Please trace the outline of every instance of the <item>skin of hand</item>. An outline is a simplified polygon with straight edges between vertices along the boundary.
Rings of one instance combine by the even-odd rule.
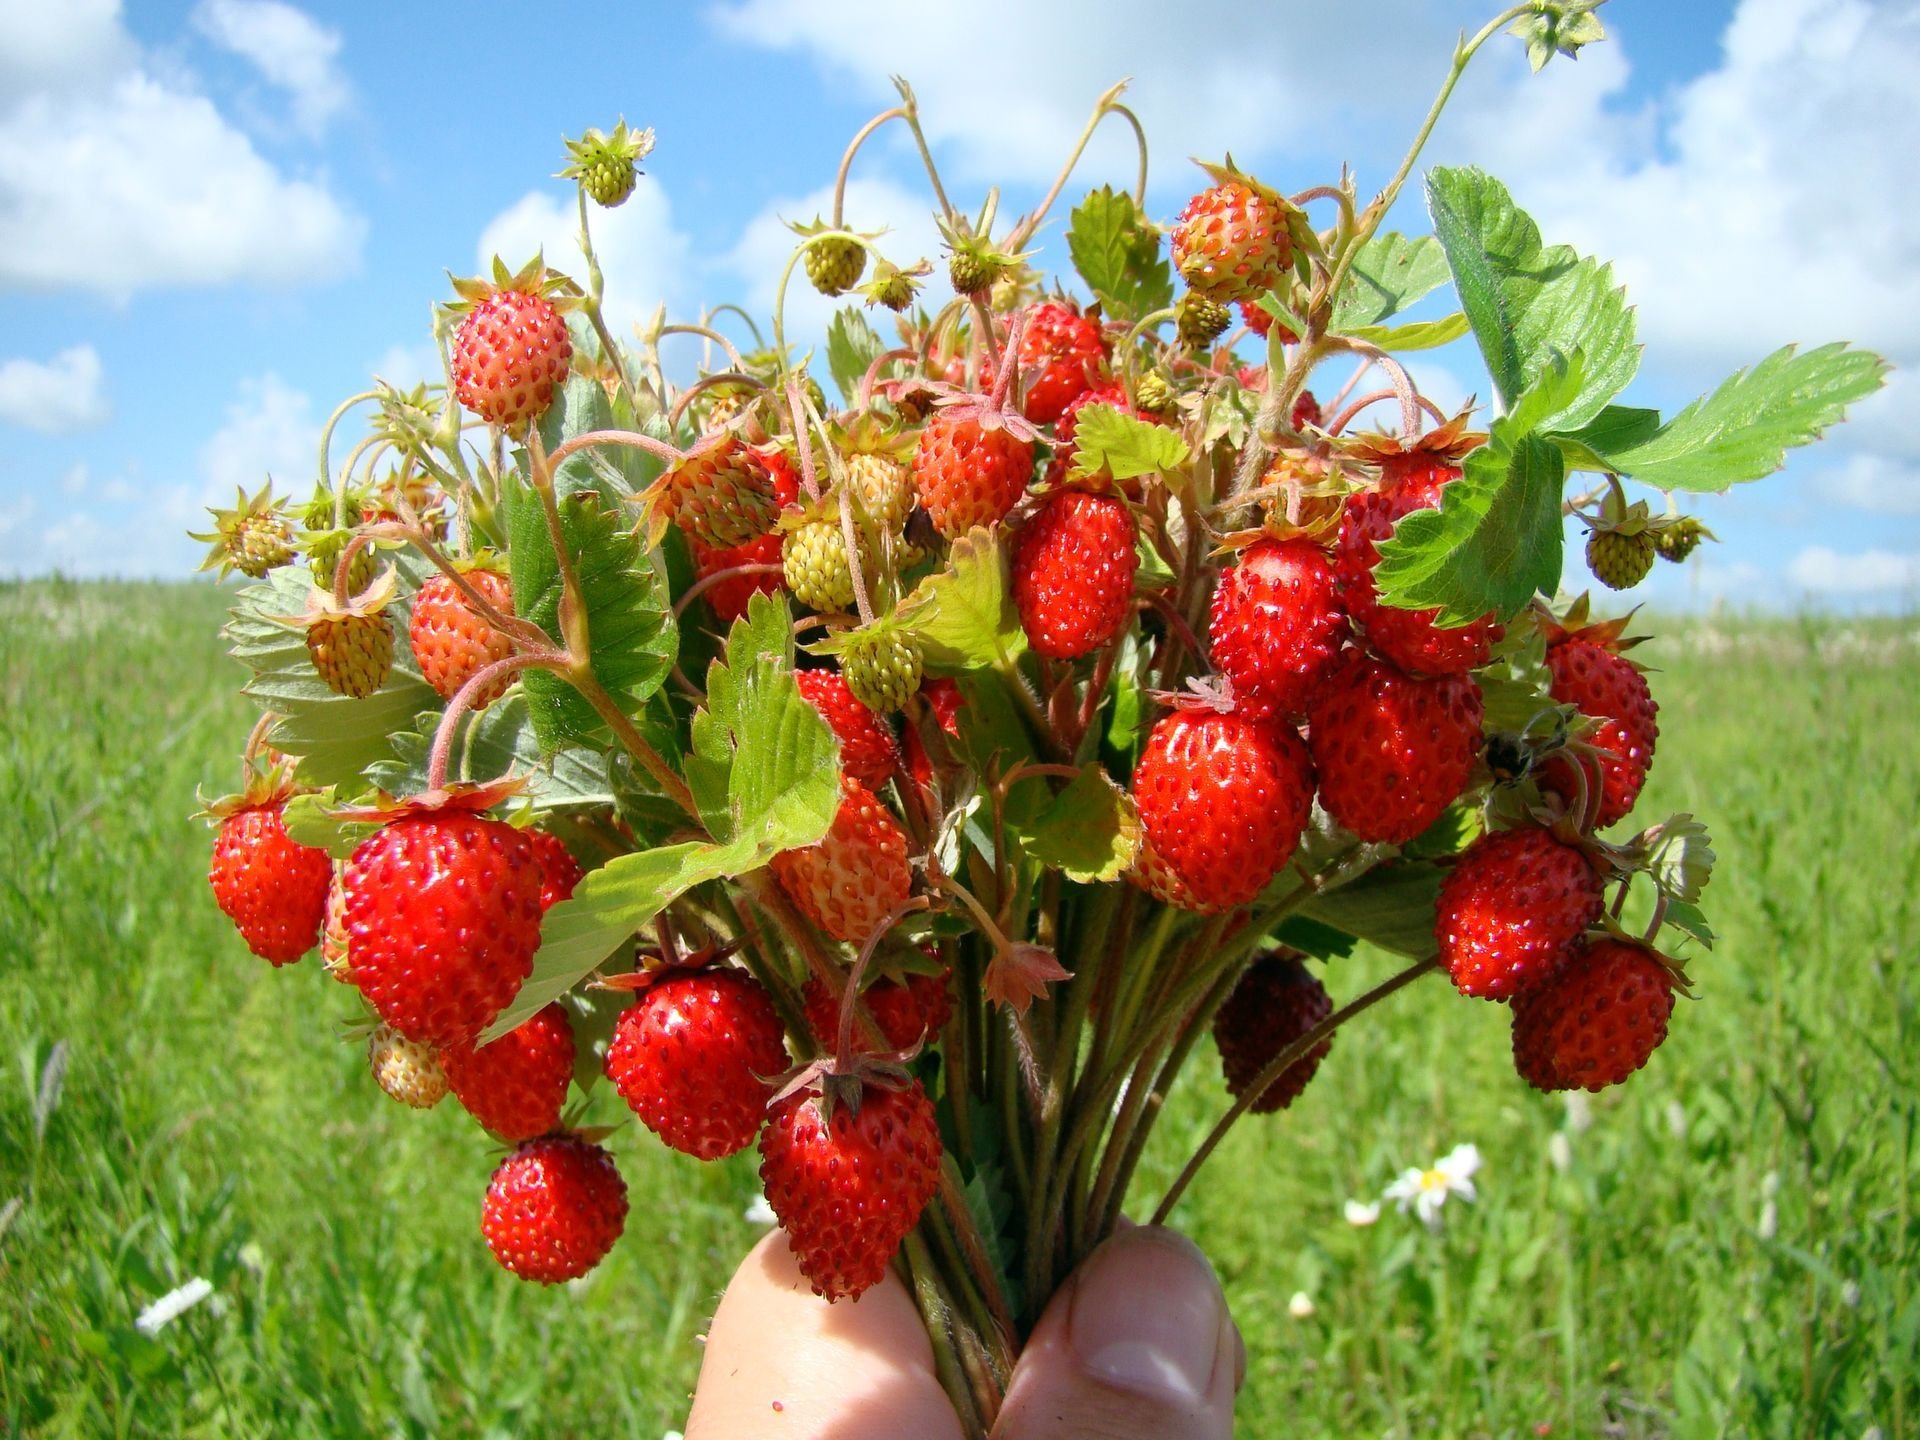
[[[1245,1349],[1209,1262],[1189,1240],[1163,1228],[1125,1229],[1097,1248],[1051,1300],[1019,1358],[993,1440],[1214,1440],[1232,1435],[1234,1398],[1245,1376]],[[754,1247],[736,1273],[713,1318],[685,1440],[961,1440],[961,1426],[936,1377],[931,1346],[909,1292],[893,1274],[856,1301],[829,1305],[812,1294],[779,1230]]]

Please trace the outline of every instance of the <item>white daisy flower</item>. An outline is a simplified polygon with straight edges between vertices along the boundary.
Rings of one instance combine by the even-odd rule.
[[[1383,1199],[1394,1200],[1402,1214],[1411,1207],[1426,1225],[1437,1228],[1442,1207],[1450,1196],[1456,1195],[1469,1203],[1478,1195],[1472,1177],[1483,1163],[1476,1145],[1470,1143],[1457,1146],[1427,1169],[1409,1168],[1383,1192]]]
[[[1365,1202],[1349,1199],[1344,1204],[1343,1211],[1346,1222],[1355,1227],[1370,1226],[1377,1222],[1381,1212],[1381,1204],[1377,1202]]]
[[[156,1300],[139,1313],[135,1321],[136,1328],[150,1338],[187,1311],[204,1301],[213,1293],[213,1285],[204,1278],[197,1277]]]

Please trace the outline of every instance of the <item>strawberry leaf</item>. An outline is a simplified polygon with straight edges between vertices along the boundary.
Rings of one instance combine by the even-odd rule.
[[[1114,784],[1099,765],[1089,765],[1017,834],[1028,856],[1044,866],[1062,871],[1069,879],[1081,883],[1101,883],[1117,879],[1134,858],[1141,832],[1138,815],[1126,793]]]
[[[1384,602],[1409,609],[1439,608],[1438,624],[1460,626],[1492,611],[1505,621],[1540,592],[1553,593],[1560,579],[1563,540],[1560,506],[1566,467],[1558,449],[1534,432],[1543,415],[1554,413],[1579,389],[1584,368],[1577,355],[1571,365],[1559,360],[1522,397],[1511,413],[1493,422],[1488,443],[1466,456],[1461,477],[1443,488],[1441,508],[1415,511],[1400,519],[1391,538],[1382,543],[1375,577]]]
[[[1068,249],[1076,269],[1111,318],[1131,322],[1171,305],[1173,294],[1170,264],[1160,254],[1160,232],[1145,219],[1129,194],[1109,186],[1089,192],[1071,216],[1067,239]]]
[[[684,758],[684,774],[709,831],[717,840],[748,846],[753,869],[777,851],[816,843],[830,826],[840,799],[837,741],[821,716],[803,697],[795,680],[791,618],[784,600],[756,594],[747,613],[729,631],[725,657],[712,663],[707,676],[707,704],[692,721],[692,752]]]
[[[1390,863],[1379,867],[1353,881],[1309,900],[1296,914],[1386,950],[1412,958],[1423,958],[1434,954],[1435,905],[1444,871],[1428,863]]]
[[[1365,342],[1385,351],[1410,352],[1431,349],[1450,343],[1468,333],[1469,327],[1466,316],[1459,311],[1440,319],[1391,327],[1372,325],[1356,326],[1342,333],[1347,337]]]
[[[1514,203],[1504,185],[1476,169],[1435,168],[1428,177],[1429,209],[1465,311],[1501,401],[1510,407],[1558,358],[1579,351],[1587,357],[1582,385],[1540,428],[1575,429],[1595,417],[1632,379],[1640,363],[1632,313],[1623,290],[1613,285],[1611,267],[1577,255],[1569,246],[1545,246],[1536,223]]]
[[[528,700],[516,689],[479,712],[464,717],[453,740],[448,771],[451,779],[481,782],[513,774],[526,780],[523,796],[541,814],[562,807],[607,805],[613,802],[604,758],[595,750],[571,746],[545,755],[534,730]],[[426,789],[432,740],[442,711],[421,712],[413,725],[396,731],[391,738],[393,757],[368,767],[367,782],[393,795],[416,794]]]
[[[235,658],[253,673],[243,691],[265,710],[280,717],[269,736],[270,744],[299,759],[297,774],[304,783],[358,793],[363,787],[362,772],[389,757],[388,735],[411,726],[420,710],[440,705],[440,698],[421,677],[407,642],[408,606],[396,600],[384,612],[396,635],[392,668],[381,688],[361,700],[338,695],[315,672],[303,632],[277,620],[302,613],[313,582],[304,565],[288,565],[272,570],[262,582],[242,589],[223,633]],[[423,562],[406,555],[395,559],[409,593],[417,586]]]
[[[1789,345],[1728,379],[1710,395],[1696,400],[1651,434],[1641,434],[1622,444],[1623,435],[1582,433],[1581,439],[1610,469],[1662,490],[1715,491],[1765,476],[1781,468],[1787,450],[1815,441],[1827,427],[1843,419],[1848,405],[1877,391],[1885,382],[1888,364],[1878,355],[1835,342],[1801,354]]]
[[[1612,453],[1639,445],[1661,431],[1660,413],[1653,409],[1607,405],[1588,423],[1573,431],[1556,433],[1552,438],[1563,454],[1569,469],[1617,473],[1617,466],[1606,457]]]
[[[923,578],[895,613],[922,645],[927,660],[942,667],[962,670],[1000,664],[1025,646],[1006,575],[1006,560],[995,530],[977,526],[953,542],[945,568]]]
[[[1445,254],[1437,240],[1427,235],[1413,239],[1395,232],[1376,235],[1361,248],[1336,301],[1330,327],[1334,332],[1354,334],[1357,327],[1375,326],[1403,310],[1447,281],[1449,273]]]
[[[346,861],[360,843],[379,830],[379,823],[362,821],[344,821],[334,818],[329,809],[336,803],[333,790],[297,794],[286,800],[281,820],[289,837],[297,843],[326,851],[336,861]]]
[[[1079,410],[1075,424],[1072,478],[1079,479],[1107,474],[1117,481],[1173,471],[1187,460],[1192,452],[1176,430],[1122,413],[1110,404],[1094,404]]]
[[[849,407],[855,404],[858,387],[872,363],[887,347],[858,308],[849,306],[837,311],[830,322],[827,333],[827,353],[829,370],[841,395]]]

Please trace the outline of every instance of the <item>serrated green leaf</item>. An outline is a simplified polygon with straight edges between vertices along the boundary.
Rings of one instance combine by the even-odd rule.
[[[464,717],[451,746],[448,777],[477,783],[513,774],[527,782],[522,796],[541,814],[558,808],[607,805],[613,798],[601,752],[583,747],[566,747],[548,754],[542,752],[526,696],[517,688],[482,710]],[[373,786],[395,795],[415,794],[426,789],[432,740],[442,712],[435,710],[421,713],[412,725],[391,735],[392,757],[369,767],[366,778]]]
[[[1436,235],[1445,252],[1460,299],[1501,400],[1510,407],[1558,358],[1581,352],[1586,360],[1580,391],[1542,421],[1542,429],[1575,430],[1597,415],[1632,379],[1640,363],[1632,313],[1623,290],[1613,285],[1611,267],[1581,256],[1566,246],[1545,246],[1535,221],[1516,205],[1502,183],[1478,170],[1441,167],[1428,174],[1428,199]]]
[[[1349,334],[1357,327],[1378,325],[1446,282],[1449,272],[1444,251],[1432,236],[1410,238],[1397,232],[1377,234],[1362,247],[1336,300],[1330,329]]]
[[[1716,937],[1702,911],[1697,905],[1685,901],[1669,899],[1662,922],[1693,939],[1705,949],[1712,950]]]
[[[725,657],[708,668],[706,705],[692,721],[692,752],[684,758],[684,774],[710,832],[718,841],[743,843],[762,856],[816,842],[826,832],[839,805],[838,743],[820,715],[803,697],[794,677],[791,617],[783,598],[755,595],[746,614],[729,631]]]
[[[1469,325],[1464,312],[1454,312],[1438,320],[1411,323],[1396,327],[1371,325],[1354,327],[1341,333],[1389,352],[1411,352],[1437,348],[1453,341],[1468,333]]]
[[[1466,456],[1461,477],[1443,488],[1441,508],[1414,511],[1398,521],[1393,536],[1381,544],[1375,577],[1384,603],[1415,609],[1439,607],[1439,625],[1464,625],[1491,611],[1504,622],[1540,592],[1553,594],[1560,577],[1563,543],[1560,506],[1566,468],[1558,449],[1534,432],[1545,414],[1554,414],[1580,385],[1583,368],[1578,354],[1571,363],[1556,362],[1519,399],[1510,414],[1493,422],[1488,443]]]
[[[1574,431],[1557,433],[1551,437],[1562,452],[1569,470],[1617,473],[1615,465],[1606,458],[1611,452],[1638,446],[1661,429],[1659,412],[1653,409],[1608,405],[1591,421]]]
[[[1024,648],[1024,639],[1006,575],[1006,557],[997,530],[977,526],[953,542],[944,567],[923,578],[895,613],[920,642],[927,660],[946,669],[969,669],[999,664]]]
[[[829,323],[827,334],[827,354],[830,373],[847,406],[852,407],[856,402],[858,387],[873,362],[887,348],[859,308],[850,306],[837,310]]]
[[[1018,837],[1030,858],[1080,883],[1101,883],[1117,879],[1132,861],[1139,845],[1140,821],[1130,799],[1097,764],[1085,767],[1037,816],[1019,830]]]
[[[1172,304],[1173,288],[1170,265],[1160,254],[1160,232],[1145,219],[1128,193],[1105,187],[1090,192],[1071,215],[1066,244],[1076,269],[1111,317],[1129,323]]]
[[[604,476],[582,474],[569,460],[554,479],[560,527],[586,607],[593,674],[621,710],[632,716],[667,677],[677,652],[676,629],[665,582],[642,549],[622,505],[619,488]],[[542,504],[529,484],[509,478],[502,501],[507,510],[515,612],[559,640],[560,574]],[[608,732],[606,724],[578,690],[550,671],[529,670],[521,678],[541,745],[549,750],[601,740]]]
[[[336,803],[330,789],[324,792],[296,794],[288,799],[283,809],[282,821],[289,838],[300,844],[323,850],[337,861],[346,861],[359,844],[381,828],[376,822],[336,820],[328,811]],[[423,780],[420,785],[391,794],[415,794],[426,788]]]
[[[1309,900],[1296,914],[1392,952],[1417,959],[1435,954],[1435,905],[1444,873],[1438,866],[1423,862],[1385,864],[1348,883]]]
[[[583,876],[572,897],[555,905],[543,916],[540,949],[535,955],[533,969],[512,1002],[480,1037],[483,1044],[509,1032],[579,982],[675,899],[693,886],[756,868],[765,861],[750,839],[725,845],[689,842],[618,857]]]
[[[1585,440],[1612,469],[1663,490],[1714,491],[1770,474],[1782,467],[1786,450],[1815,441],[1827,427],[1843,419],[1848,405],[1880,389],[1890,368],[1880,356],[1835,342],[1801,354],[1789,345],[1727,380],[1709,396],[1697,399],[1654,433],[1624,446],[1613,436]]]
[[[1104,403],[1086,406],[1078,412],[1075,425],[1072,476],[1076,479],[1108,474],[1117,482],[1148,475],[1163,475],[1184,464],[1192,452],[1176,430],[1120,412],[1118,408]]]
[[[1272,942],[1300,951],[1309,956],[1323,959],[1344,958],[1351,955],[1360,943],[1356,938],[1325,924],[1296,914],[1285,918],[1272,934]]]
[[[299,758],[298,775],[304,783],[358,793],[366,768],[388,757],[387,736],[409,725],[420,710],[439,705],[439,697],[421,678],[406,640],[409,607],[397,598],[384,613],[395,631],[394,664],[381,688],[363,700],[337,695],[315,673],[302,630],[279,623],[276,617],[301,615],[312,587],[310,573],[300,564],[272,570],[264,580],[240,591],[224,633],[232,655],[253,673],[243,691],[265,710],[281,717],[268,737],[273,746]],[[420,571],[403,560],[400,567],[410,591]]]

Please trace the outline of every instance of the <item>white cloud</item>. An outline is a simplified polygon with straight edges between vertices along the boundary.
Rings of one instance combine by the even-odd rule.
[[[227,407],[223,424],[201,447],[199,458],[207,495],[228,504],[236,487],[253,492],[269,474],[275,477],[281,490],[304,493],[309,475],[313,473],[320,423],[313,415],[309,396],[285,384],[275,373],[241,381],[239,397]]]
[[[655,178],[642,175],[629,199],[617,209],[591,211],[593,244],[608,286],[602,303],[613,335],[628,340],[631,325],[650,318],[656,306],[665,301],[671,315],[690,298],[690,240],[674,226],[669,195]],[[587,266],[577,242],[578,217],[574,196],[533,190],[488,222],[477,246],[476,273],[489,274],[496,254],[513,270],[542,250],[549,265],[585,285]]]
[[[713,22],[730,38],[771,49],[802,51],[879,104],[895,103],[889,76],[902,73],[913,83],[929,138],[951,147],[960,172],[994,181],[1046,181],[1060,166],[1099,94],[1121,78],[1134,77],[1126,98],[1145,124],[1161,175],[1187,170],[1185,156],[1217,159],[1228,148],[1242,161],[1318,146],[1328,120],[1338,119],[1351,143],[1368,145],[1383,121],[1397,128],[1405,112],[1422,109],[1442,73],[1454,32],[1450,9],[1424,0],[1369,0],[1363,5],[1246,5],[1243,0],[1187,0],[1174,23],[1160,0],[1063,0],[1043,5],[1007,0],[901,8],[896,0],[741,0],[713,11]],[[1109,119],[1083,162],[1089,181],[1131,182],[1135,142],[1123,120]]]
[[[72,497],[84,494],[90,484],[91,474],[89,466],[83,462],[76,462],[63,472],[60,482],[60,487],[63,494]]]
[[[119,23],[116,8],[95,4],[37,8],[78,12],[70,25],[40,20],[17,30],[12,15],[0,31],[0,74],[18,78],[0,100],[0,288],[79,289],[123,301],[143,288],[237,283],[306,284],[342,273],[356,262],[365,226],[322,181],[290,177],[268,163],[187,77],[144,56]]]
[[[1823,545],[1803,549],[1788,563],[1787,578],[1799,589],[1825,595],[1859,595],[1920,590],[1920,553],[1897,553],[1879,549],[1843,554]]]
[[[104,391],[104,368],[94,347],[82,344],[63,350],[45,362],[17,358],[0,362],[0,420],[44,433],[61,434],[96,427],[107,421],[111,410]]]
[[[1855,453],[1848,456],[1843,464],[1823,471],[1817,481],[1818,488],[1830,501],[1851,508],[1883,515],[1920,515],[1920,466],[1875,453]]]
[[[430,340],[412,344],[396,342],[388,347],[367,369],[370,374],[402,390],[409,390],[421,382],[444,383],[444,371],[438,347]]]
[[[251,62],[268,82],[288,93],[296,123],[309,134],[317,134],[348,102],[349,88],[335,61],[342,43],[338,32],[324,27],[303,11],[277,0],[201,0],[192,15],[194,25],[209,39]]]

